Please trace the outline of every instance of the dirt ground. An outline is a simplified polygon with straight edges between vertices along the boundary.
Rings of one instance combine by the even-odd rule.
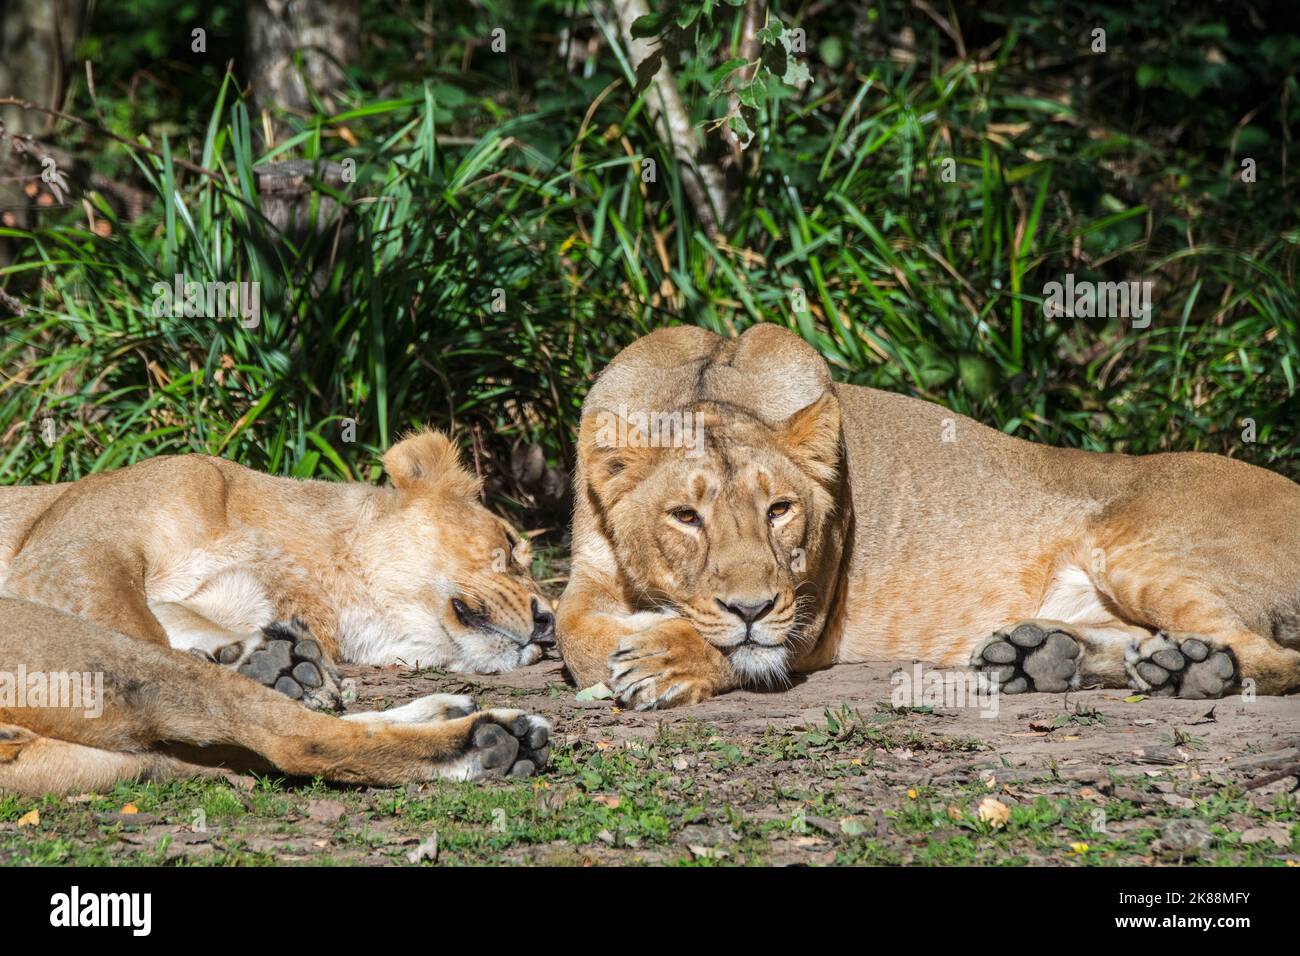
[[[684,709],[639,714],[618,709],[609,700],[579,701],[556,659],[498,677],[345,666],[359,686],[355,709],[385,708],[431,692],[473,693],[481,706],[513,706],[547,716],[557,743],[548,771],[530,780],[472,784],[438,783],[397,790],[346,789],[315,783],[239,777],[159,786],[135,785],[110,793],[40,801],[0,800],[0,862],[260,864],[294,863],[417,864],[996,864],[1138,865],[1225,864],[1300,865],[1300,809],[1294,792],[1300,759],[1300,697],[1187,701],[1130,697],[1120,690],[999,697],[994,708],[894,707],[892,673],[910,664],[843,665],[809,676],[782,693],[737,692]]]

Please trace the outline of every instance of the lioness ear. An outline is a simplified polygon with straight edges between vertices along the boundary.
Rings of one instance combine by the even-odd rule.
[[[840,431],[841,419],[839,402],[833,391],[827,390],[816,401],[796,412],[777,426],[779,439],[784,451],[794,462],[802,467],[816,480],[830,485],[838,477],[841,458],[841,442]]]
[[[640,481],[658,449],[650,447],[650,443],[636,426],[617,413],[602,410],[583,417],[580,424],[579,439],[579,457],[586,479],[602,503],[608,507]]]
[[[381,461],[395,488],[403,490],[445,491],[458,497],[477,498],[481,490],[481,482],[461,465],[457,446],[438,430],[425,430],[406,437],[388,450]]]

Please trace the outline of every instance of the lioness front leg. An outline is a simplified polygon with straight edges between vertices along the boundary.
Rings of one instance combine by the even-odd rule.
[[[271,623],[251,634],[240,634],[220,625],[181,603],[164,602],[152,605],[151,610],[165,628],[170,645],[231,669],[314,709],[340,709],[345,699],[342,677],[304,621],[297,617]]]
[[[721,652],[705,641],[687,620],[658,612],[619,610],[622,601],[608,582],[574,579],[557,611],[557,637],[565,663],[580,689],[605,681],[622,705],[645,709],[694,703],[737,686],[739,680]]]
[[[969,662],[1007,693],[1054,692],[1097,686],[1117,688],[1124,686],[1148,695],[1197,699],[1217,699],[1254,680],[1257,693],[1270,694],[1286,693],[1295,686],[1300,667],[1300,653],[1272,645],[1267,639],[1249,632],[1223,635],[1150,630],[1117,622],[1111,626],[1079,625],[1047,620],[1029,620],[989,636],[976,646]]]

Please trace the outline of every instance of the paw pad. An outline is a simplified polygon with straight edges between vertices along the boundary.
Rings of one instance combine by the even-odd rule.
[[[486,776],[528,777],[547,764],[550,750],[550,727],[544,719],[524,714],[509,715],[489,712],[474,728],[471,740],[479,766]]]
[[[1007,633],[996,633],[982,643],[972,655],[971,665],[999,684],[999,689],[1004,693],[1045,692],[1060,692],[1079,686],[1078,661],[1081,650],[1077,641],[1064,631],[1048,629],[1033,623],[1022,623]]]
[[[239,673],[296,700],[301,700],[313,709],[341,708],[343,701],[339,686],[341,676],[328,663],[318,642],[313,638],[306,624],[297,618],[287,621],[275,622],[262,629],[268,643],[252,653],[239,669]]]
[[[1130,686],[1151,696],[1175,696],[1187,699],[1212,699],[1221,697],[1238,683],[1238,668],[1231,650],[1217,650],[1208,642],[1196,637],[1176,638],[1162,632],[1129,648],[1126,657],[1126,668],[1130,674]]]

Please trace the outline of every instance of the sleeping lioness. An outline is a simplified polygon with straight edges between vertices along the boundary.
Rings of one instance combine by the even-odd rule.
[[[585,400],[580,431],[571,579],[557,610],[558,646],[579,687],[606,681],[620,702],[643,709],[687,704],[744,685],[782,684],[793,673],[863,659],[917,659],[979,669],[1007,692],[1129,686],[1148,694],[1214,698],[1244,686],[1266,695],[1300,689],[1300,486],[1276,474],[1218,456],[1190,453],[1135,457],[1052,448],[1019,440],[921,400],[832,382],[827,365],[804,340],[774,325],[759,325],[730,340],[692,326],[660,330],[630,345],[603,372]]]
[[[387,711],[354,714],[342,719],[315,712],[277,692],[185,652],[110,631],[81,618],[37,604],[0,597],[0,790],[24,794],[106,792],[121,780],[157,780],[197,774],[213,767],[268,771],[356,784],[393,785],[443,778],[472,779],[488,776],[526,776],[547,762],[550,728],[543,719],[513,710],[475,711],[473,701],[461,695],[433,695]]]
[[[0,488],[0,594],[65,610],[128,637],[201,655],[314,706],[335,706],[341,701],[331,662],[422,665],[482,673],[508,670],[537,661],[553,638],[553,614],[531,579],[527,542],[479,503],[479,481],[460,465],[454,445],[442,434],[426,430],[394,445],[382,459],[392,487],[277,478],[207,456],[161,457],[68,484]]]

